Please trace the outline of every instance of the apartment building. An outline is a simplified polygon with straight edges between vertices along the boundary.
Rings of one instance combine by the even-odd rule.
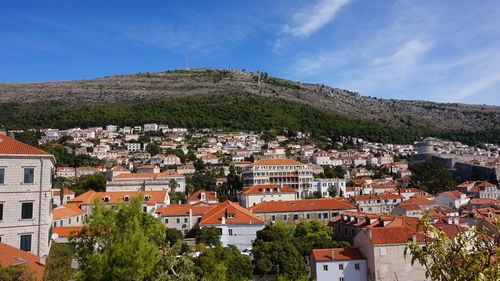
[[[344,179],[336,178],[323,178],[319,179],[314,179],[313,184],[313,190],[321,193],[321,197],[330,197],[330,195],[328,191],[331,187],[336,187],[338,190],[338,194],[336,195],[343,194],[339,196],[342,196],[346,194],[346,182]]]
[[[319,199],[310,199],[287,201],[273,201],[263,202],[254,206],[250,207],[251,211],[258,216],[267,224],[282,221],[292,224],[300,222],[302,220],[318,220],[327,223],[332,218],[347,211],[355,211],[356,207],[345,199],[343,198],[323,198]]]
[[[294,160],[283,158],[278,159],[263,159],[258,161],[243,168],[243,182],[244,186],[248,187],[256,185],[281,184],[289,186],[299,192],[299,197],[303,198],[308,195],[312,194],[313,180],[313,173],[311,167],[306,164]]]
[[[55,160],[53,156],[42,150],[35,148],[6,136],[0,134],[0,242],[4,243],[44,258],[48,255],[49,249],[51,214],[51,191]]]

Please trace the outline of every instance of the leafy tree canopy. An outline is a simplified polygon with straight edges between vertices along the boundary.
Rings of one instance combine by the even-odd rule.
[[[424,162],[418,164],[410,165],[410,169],[412,173],[410,181],[409,186],[412,187],[418,188],[430,193],[435,194],[453,189],[456,185],[456,183],[452,178],[450,173],[445,166],[443,162],[437,160],[429,159]]]

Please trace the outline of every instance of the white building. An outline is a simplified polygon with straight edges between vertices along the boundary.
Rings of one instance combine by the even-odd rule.
[[[349,281],[347,280],[363,281],[367,281],[367,264],[366,260],[357,248],[336,248],[332,249],[313,249],[310,260],[311,279],[318,281]]]
[[[186,181],[184,175],[172,170],[168,170],[161,173],[121,173],[112,177],[111,181],[108,181],[106,187],[106,191],[110,192],[115,191],[141,191],[170,190],[171,181],[174,180],[177,185],[175,191],[178,192],[185,192]]]
[[[171,154],[166,156],[163,163],[168,166],[173,165],[177,165],[181,164],[181,159],[177,156],[173,154]]]
[[[144,124],[144,132],[153,131],[158,131],[159,127],[158,124],[152,123],[150,124]]]
[[[263,159],[244,167],[243,172],[243,182],[244,186],[248,187],[256,185],[281,184],[289,186],[299,192],[300,198],[307,196],[311,192],[313,180],[313,174],[312,169],[309,165],[293,160],[284,158],[282,159]]]
[[[320,192],[322,197],[330,197],[329,193],[328,191],[330,187],[336,187],[338,188],[338,192],[337,197],[341,192],[345,197],[346,191],[346,182],[344,179],[336,178],[332,178],[330,179],[314,179],[313,186],[313,190],[316,191]]]
[[[128,151],[133,152],[137,151],[141,151],[142,150],[142,146],[141,143],[127,143],[126,146]]]
[[[470,199],[466,196],[467,195],[456,190],[453,191],[448,191],[440,193],[435,199],[438,202],[443,205],[453,208],[457,209],[461,206],[468,203]]]
[[[51,219],[51,191],[55,160],[53,156],[42,150],[27,145],[6,136],[0,135],[0,241],[12,246],[32,253],[41,257],[47,256],[49,252],[49,235]]]
[[[277,185],[256,185],[256,186],[245,188],[236,195],[238,201],[243,207],[248,208],[256,205],[262,202],[275,201],[281,201],[296,200],[298,199],[298,195],[297,191],[287,186]]]
[[[243,250],[252,247],[252,243],[256,238],[256,232],[264,228],[264,221],[248,210],[242,207],[238,204],[230,201],[226,201],[216,205],[216,207],[211,209],[204,214],[199,223],[200,227],[215,227],[220,229],[221,236],[219,236],[224,247],[231,245],[235,245],[238,249]]]

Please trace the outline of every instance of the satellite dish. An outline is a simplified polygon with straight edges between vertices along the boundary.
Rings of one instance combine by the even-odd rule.
[[[59,235],[57,233],[53,233],[51,237],[52,240],[55,240],[59,238]]]

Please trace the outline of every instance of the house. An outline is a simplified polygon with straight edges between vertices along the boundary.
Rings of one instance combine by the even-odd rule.
[[[438,206],[439,204],[438,202],[424,198],[411,198],[400,203],[392,210],[392,214],[402,216],[419,217],[427,210]]]
[[[337,195],[342,196],[346,194],[346,182],[344,179],[334,178],[328,179],[324,179],[316,178],[313,182],[313,190],[321,193],[321,197],[330,197],[329,190],[332,187],[336,187],[338,191]]]
[[[104,203],[107,205],[113,205],[119,202],[127,203],[134,197],[141,195],[144,195],[143,210],[149,213],[154,214],[157,208],[169,205],[170,203],[170,199],[167,191],[163,190],[159,191],[130,191],[98,192],[91,190],[80,195],[69,201],[67,205],[77,206],[88,215],[92,213],[92,207],[96,200]]]
[[[177,172],[184,175],[185,174],[191,174],[196,172],[196,169],[191,165],[185,165],[177,167]]]
[[[115,177],[120,174],[126,173],[130,173],[130,170],[127,169],[122,166],[117,165],[106,171],[106,176],[108,180],[110,180],[114,177]]]
[[[285,158],[278,159],[263,159],[258,161],[243,168],[243,183],[245,187],[255,186],[253,185],[282,184],[298,190],[300,199],[308,195],[312,194],[313,173],[308,165],[297,161]]]
[[[6,136],[0,134],[0,241],[11,246],[34,254],[40,257],[46,257],[49,252],[50,213],[51,209],[51,189],[55,160],[53,156],[46,152],[28,145]]]
[[[153,124],[144,124],[143,129],[144,127],[144,132],[153,131],[158,131],[159,127],[158,124],[157,124],[151,123]]]
[[[76,168],[70,167],[57,167],[56,170],[56,177],[72,178],[76,176],[75,169]]]
[[[45,267],[43,264],[44,259],[41,259],[40,257],[29,252],[23,251],[17,248],[7,244],[0,242],[0,262],[3,266],[24,265],[34,272],[34,277],[38,280],[43,280],[43,278]],[[9,280],[15,280],[13,279],[6,279]]]
[[[391,194],[383,193],[385,194],[361,195],[350,197],[350,199],[353,204],[357,205],[360,210],[373,213],[384,214],[388,214],[392,212],[393,208],[395,208],[398,203],[402,202],[403,198],[401,195],[395,194]]]
[[[333,228],[333,235],[334,239],[339,240],[347,241],[352,244],[357,234],[365,228],[386,227],[399,227],[404,225],[409,226],[416,226],[418,223],[418,219],[404,216],[388,215],[373,214],[356,211],[355,212],[347,211],[331,219],[328,225]]]
[[[196,204],[202,202],[200,203],[211,204],[218,203],[217,194],[216,192],[211,192],[203,190],[198,190],[189,197],[187,199],[188,204]]]
[[[71,190],[67,188],[63,188],[63,192],[62,193],[60,188],[53,188],[51,189],[52,201],[52,205],[58,206],[64,204],[68,203],[67,202],[75,197],[75,193]]]
[[[466,194],[469,198],[475,198],[496,199],[494,200],[500,199],[500,189],[495,185],[486,181],[467,181],[457,186],[457,190],[461,192]]]
[[[199,223],[203,215],[209,210],[215,207],[217,204],[208,204],[198,203],[196,204],[180,204],[170,205],[162,207],[157,208],[156,213],[160,218],[163,223],[169,228],[173,228],[177,229],[185,234],[190,230],[194,228],[199,228]]]
[[[215,227],[220,229],[220,239],[223,246],[234,245],[240,250],[251,248],[253,242],[256,238],[256,232],[264,228],[264,221],[247,209],[234,202],[229,201],[225,201],[217,204],[217,206],[209,210],[204,214],[199,223],[200,227]]]
[[[255,186],[245,188],[241,191],[236,194],[238,201],[243,207],[248,208],[262,202],[273,201],[279,201],[298,200],[298,193],[293,189],[287,186],[277,185],[257,185]]]
[[[181,164],[181,159],[177,156],[174,154],[169,154],[171,155],[167,155],[164,160],[164,165],[170,166],[174,165],[178,165]]]
[[[437,194],[439,195],[434,199],[438,202],[443,205],[453,208],[457,209],[461,207],[463,205],[469,202],[470,199],[463,193],[457,190],[453,190],[455,191],[448,191]]]
[[[313,249],[310,258],[310,265],[311,279],[318,281],[328,281],[337,280],[344,281],[346,280],[367,281],[367,262],[361,253],[358,248],[334,248],[332,249]]]
[[[142,149],[142,144],[140,143],[135,143],[131,142],[126,144],[127,150],[131,152],[141,151]]]
[[[158,166],[154,165],[141,165],[136,168],[138,174],[145,173],[160,173],[160,168]]]
[[[322,198],[320,199],[309,199],[286,201],[269,201],[260,203],[250,207],[251,211],[262,219],[266,224],[281,221],[289,223],[297,223],[303,220],[318,220],[326,223],[333,217],[337,216],[342,213],[348,211],[355,211],[356,207],[346,200],[342,198]]]
[[[62,227],[53,227],[52,230],[52,240],[56,242],[57,243],[69,243],[69,239],[71,235],[75,235],[81,231],[83,227],[84,226],[64,226]]]
[[[80,208],[77,204],[66,204],[58,207],[52,210],[52,227],[75,226],[82,226],[84,221],[85,211]]]
[[[84,166],[86,167],[80,167],[76,168],[76,176],[77,178],[85,175],[90,175],[95,174],[101,172],[105,172],[106,168],[101,166],[92,167],[88,166]]]
[[[201,160],[206,164],[217,164],[219,163],[219,159],[218,157],[214,155],[209,153],[210,154],[206,154],[202,156],[201,155]]]
[[[172,182],[174,180],[176,184],[175,191],[180,192],[185,192],[185,185],[186,183],[184,175],[178,173],[172,170],[168,170],[161,173],[122,173],[117,175],[107,182],[106,189],[108,191],[129,191],[136,190],[134,191],[145,190],[170,190]]]
[[[424,246],[424,239],[423,235],[416,231],[416,227],[404,226],[398,227],[386,227],[364,228],[354,239],[354,247],[359,249],[361,253],[367,260],[368,281],[385,281],[404,280],[421,281],[428,280],[425,276],[425,268],[417,262],[412,265],[410,256],[405,255],[405,249],[408,242],[412,241],[420,245]]]

